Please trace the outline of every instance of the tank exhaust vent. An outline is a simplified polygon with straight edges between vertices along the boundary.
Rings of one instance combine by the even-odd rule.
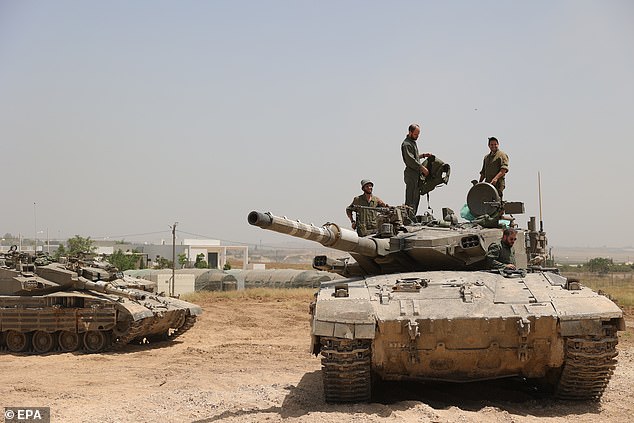
[[[476,235],[470,235],[472,236],[467,236],[462,238],[461,241],[461,246],[463,249],[467,249],[477,247],[480,245],[480,240],[478,236]]]

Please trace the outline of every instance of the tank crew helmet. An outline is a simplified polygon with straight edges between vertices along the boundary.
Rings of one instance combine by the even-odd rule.
[[[361,188],[362,188],[367,184],[371,184],[373,187],[374,183],[370,180],[368,179],[365,179],[361,180]]]

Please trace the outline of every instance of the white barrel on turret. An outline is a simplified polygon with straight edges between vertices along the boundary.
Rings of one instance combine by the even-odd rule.
[[[256,211],[252,211],[248,216],[248,220],[249,224],[265,229],[289,235],[300,238],[318,242],[324,246],[342,251],[357,253],[364,256],[370,257],[383,256],[387,254],[389,249],[389,239],[382,239],[361,237],[354,231],[341,227],[334,223],[327,223],[320,227],[313,225],[291,220],[284,217],[279,217],[269,213],[264,213]]]

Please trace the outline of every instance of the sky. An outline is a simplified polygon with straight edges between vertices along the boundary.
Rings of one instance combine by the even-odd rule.
[[[254,209],[319,225],[328,222],[348,223],[344,209],[360,191],[360,179],[373,179],[375,194],[391,205],[403,204],[405,187],[400,146],[410,123],[421,123],[420,152],[431,152],[452,166],[450,183],[431,192],[430,205],[438,218],[443,206],[459,211],[488,151],[486,138],[495,136],[511,159],[504,199],[525,202],[526,215],[516,217],[523,228],[530,215],[539,218],[538,172],[541,178],[542,216],[551,246],[626,247],[634,245],[633,211],[634,119],[634,1],[584,1],[330,1],[71,1],[0,0],[0,130],[2,182],[0,233],[63,239],[77,235],[91,238],[157,242],[171,239],[171,227],[176,221],[178,238],[207,237],[230,243],[281,244],[287,238],[247,225],[247,214]],[[427,199],[421,198],[419,213],[427,210]]]

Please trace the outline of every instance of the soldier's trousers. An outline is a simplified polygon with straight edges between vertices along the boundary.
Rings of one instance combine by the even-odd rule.
[[[405,169],[404,174],[404,181],[406,185],[405,196],[405,204],[413,208],[412,216],[416,215],[420,200],[420,191],[419,187],[420,175],[408,169]]]

